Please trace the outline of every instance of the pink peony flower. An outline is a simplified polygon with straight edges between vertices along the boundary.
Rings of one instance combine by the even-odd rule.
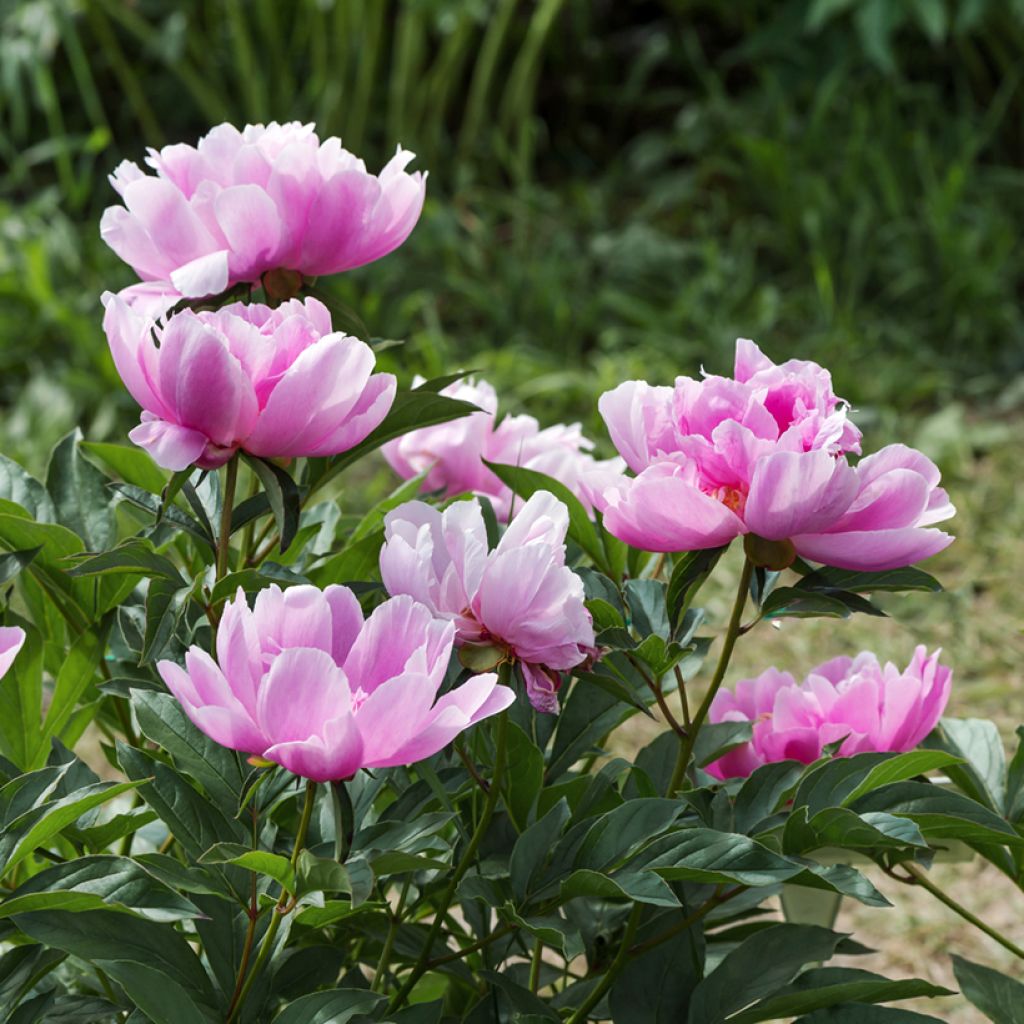
[[[902,672],[890,662],[881,667],[874,653],[863,652],[855,658],[838,657],[817,667],[799,685],[791,675],[771,668],[754,679],[739,681],[734,692],[719,690],[712,703],[709,716],[711,722],[754,721],[752,740],[707,766],[709,772],[720,779],[747,776],[762,764],[789,759],[808,764],[820,757],[825,746],[842,740],[839,755],[846,756],[864,752],[906,752],[917,746],[937,724],[949,699],[952,671],[938,662],[939,650],[929,656],[924,646],[917,647],[909,665]]]
[[[19,627],[0,627],[0,678],[3,678],[11,667],[17,655],[24,644],[26,637],[24,630]]]
[[[123,161],[109,179],[125,205],[108,207],[101,220],[101,237],[146,281],[168,281],[185,297],[216,295],[238,281],[256,282],[268,270],[288,269],[309,277],[336,273],[369,263],[393,251],[409,236],[419,217],[425,196],[426,175],[404,171],[414,155],[400,148],[378,177],[367,172],[364,162],[342,148],[340,140],[333,137],[321,143],[312,125],[270,123],[237,129],[228,123],[215,127],[194,146],[179,144],[149,151],[146,161],[156,175],[146,174],[135,162]]]
[[[860,433],[847,419],[844,405],[832,392],[829,374],[816,364],[794,360],[775,367],[751,341],[737,342],[735,377],[678,378],[674,387],[653,387],[642,381],[628,381],[600,397],[599,408],[617,448],[636,475],[605,487],[596,500],[608,529],[625,542],[646,550],[672,552],[718,547],[747,532],[772,541],[790,540],[799,555],[837,567],[873,571],[905,566],[943,550],[954,538],[931,526],[954,515],[936,467],[923,454],[896,444],[851,465],[846,454],[860,452]]]
[[[391,374],[372,374],[376,357],[366,343],[332,330],[328,310],[315,299],[291,300],[272,310],[268,306],[233,304],[214,312],[183,311],[171,317],[165,326],[139,311],[140,298],[131,306],[118,296],[107,296],[104,326],[116,367],[130,392],[143,409],[142,423],[128,435],[163,467],[177,471],[193,464],[212,469],[226,462],[238,449],[266,458],[332,455],[352,448],[383,420],[394,398],[396,383]]]
[[[497,646],[521,664],[531,704],[540,711],[556,712],[560,672],[574,667],[595,653],[593,623],[584,603],[583,581],[565,565],[565,538],[568,526],[568,509],[548,492],[537,492],[522,506],[494,550],[489,552],[483,516],[477,501],[458,501],[441,512],[421,502],[408,502],[385,517],[385,541],[380,558],[381,575],[389,593],[410,595],[456,626],[456,642]]]
[[[225,607],[216,637],[217,662],[195,645],[186,654],[184,668],[164,659],[157,665],[161,676],[196,727],[221,745],[280,764],[293,773],[319,782],[349,778],[360,768],[406,765],[433,755],[469,726],[506,708],[515,699],[511,689],[498,685],[494,674],[476,676],[438,699],[453,647],[454,628],[408,597],[395,597],[376,608],[365,622],[357,599],[347,587],[296,586],[283,592],[275,584],[260,592],[251,611],[241,590]]]
[[[519,466],[544,473],[567,486],[590,511],[595,494],[619,478],[624,467],[620,459],[597,461],[589,453],[594,444],[582,435],[580,424],[556,425],[542,430],[535,418],[526,415],[506,416],[497,423],[497,398],[494,388],[484,380],[465,379],[448,386],[440,393],[477,405],[482,411],[458,420],[412,431],[382,447],[386,460],[404,480],[425,472],[424,491],[442,491],[446,497],[469,493],[489,497],[500,520],[507,521],[515,500],[512,492],[481,460]]]

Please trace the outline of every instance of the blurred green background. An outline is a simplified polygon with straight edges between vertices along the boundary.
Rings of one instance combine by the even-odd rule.
[[[736,670],[758,672],[769,660],[801,674],[827,655],[869,647],[904,664],[915,641],[943,646],[956,674],[952,713],[995,717],[1007,735],[1022,718],[1024,511],[1018,495],[1024,403],[1024,89],[1024,1],[1015,0],[41,0],[0,0],[0,450],[40,472],[53,442],[79,422],[89,438],[120,440],[139,414],[117,379],[100,328],[100,292],[133,283],[132,273],[98,240],[99,213],[116,198],[104,177],[123,158],[141,161],[146,147],[196,139],[218,121],[312,120],[378,169],[401,142],[430,173],[427,208],[411,239],[396,252],[329,285],[380,337],[404,340],[380,357],[403,380],[474,366],[496,383],[506,411],[530,411],[545,423],[578,418],[609,455],[595,396],[628,376],[669,383],[677,373],[729,372],[735,337],[754,337],[773,358],[810,357],[833,369],[837,392],[853,400],[871,450],[894,438],[921,446],[940,463],[957,506],[957,544],[927,566],[948,585],[943,596],[891,603],[891,619],[799,625],[748,650]],[[908,945],[907,919],[893,914],[891,935],[866,934],[892,962],[928,938],[930,975],[949,982],[948,949],[1000,964],[931,907]],[[976,909],[998,923],[1020,905],[992,879],[969,882]],[[978,1020],[961,1000],[949,1020]],[[389,483],[380,469],[370,489]]]
[[[116,198],[104,177],[123,157],[141,161],[145,147],[196,138],[218,121],[311,120],[379,168],[400,141],[430,173],[428,208],[410,241],[395,254],[332,285],[378,336],[406,340],[386,356],[403,378],[473,365],[494,378],[511,409],[527,404],[541,419],[582,418],[598,437],[594,395],[629,375],[664,380],[705,367],[726,372],[735,336],[753,336],[774,358],[803,355],[830,366],[840,391],[884,426],[894,409],[925,414],[957,404],[946,442],[961,446],[973,410],[1011,410],[1020,400],[1024,353],[1022,282],[1024,4],[1017,0],[629,0],[0,0],[0,392],[2,449],[38,468],[52,440],[79,420],[92,437],[118,436],[136,414],[114,375],[99,327],[99,293],[131,283],[132,275],[98,239],[98,214]]]

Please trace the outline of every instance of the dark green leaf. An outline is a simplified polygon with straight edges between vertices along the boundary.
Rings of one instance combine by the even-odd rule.
[[[159,497],[139,487],[129,484],[111,484],[111,489],[122,496],[127,502],[147,513],[155,522],[160,521],[185,531],[204,543],[212,552],[215,548],[215,541],[209,532],[193,517],[174,505],[163,506]]]
[[[746,721],[725,721],[720,723],[704,724],[701,728],[694,745],[694,758],[697,765],[703,767],[750,740],[752,735],[753,723]]]
[[[3,455],[0,455],[0,501],[13,503],[18,506],[32,519],[40,523],[57,523],[57,514],[52,499],[41,482],[36,479],[17,463]],[[9,512],[14,510],[0,507],[0,511]]]
[[[945,771],[963,792],[1000,814],[1006,812],[1006,762],[1001,738],[998,729],[993,722],[980,719],[959,719],[943,718],[939,727],[924,743],[928,748],[945,750],[966,763],[946,765]]]
[[[377,576],[380,553],[384,540],[383,530],[379,530],[348,546],[308,573],[310,580],[319,587],[324,587],[330,584],[365,580]]]
[[[53,500],[59,523],[76,533],[91,551],[103,551],[116,540],[116,526],[106,479],[93,465],[84,459],[77,447],[82,438],[81,431],[77,428],[57,443],[51,454],[46,477],[46,487]]]
[[[385,997],[362,989],[334,989],[304,996],[290,1004],[274,1017],[273,1024],[344,1024],[358,1014],[370,1013]]]
[[[684,808],[680,800],[663,798],[640,798],[630,800],[599,818],[591,827],[579,848],[574,866],[604,871],[624,861],[643,845],[666,830],[682,813]]]
[[[171,640],[186,610],[190,592],[190,588],[170,579],[159,577],[150,581],[147,591],[145,609],[145,632],[143,646],[140,657],[140,664],[148,664],[160,657]]]
[[[659,580],[647,579],[633,579],[627,581],[624,586],[625,597],[633,628],[637,630],[641,637],[656,635],[667,641],[670,636],[671,630],[666,602],[666,585]]]
[[[695,593],[710,575],[727,546],[693,552],[680,556],[677,560],[670,578],[666,594],[666,604],[673,631],[678,631],[684,611],[692,600]]]
[[[817,1011],[807,1016],[800,1017],[794,1024],[943,1024],[939,1018],[902,1009],[866,1004],[851,1003],[843,1006]]]
[[[789,880],[802,872],[800,865],[746,836],[703,828],[686,828],[667,837],[645,852],[644,859],[647,868],[670,880],[682,880],[714,884],[733,883],[750,886],[766,886]]]
[[[795,761],[772,762],[757,768],[741,785],[734,804],[734,820],[737,831],[744,833],[753,832],[759,824],[779,810],[781,805],[793,791],[805,770],[805,765]]]
[[[0,585],[5,584],[15,577],[24,568],[28,565],[42,549],[41,545],[21,551],[14,551],[0,556]]]
[[[842,937],[839,933],[815,926],[780,924],[755,933],[739,943],[693,991],[687,1024],[721,1024],[735,1012],[764,997],[769,996],[790,982],[805,965],[830,959]]]
[[[507,794],[507,806],[520,831],[526,828],[529,816],[543,781],[544,769],[543,753],[526,733],[514,723],[508,723],[508,740],[507,769],[510,782]]]
[[[300,494],[292,477],[282,468],[270,461],[254,457],[243,453],[243,457],[256,474],[267,495],[275,520],[280,540],[279,549],[282,553],[288,549],[299,527],[301,504]]]
[[[533,891],[536,881],[549,858],[570,816],[568,804],[564,798],[558,801],[546,814],[519,836],[512,851],[509,867],[513,891],[520,901]]]
[[[965,997],[995,1024],[1024,1024],[1024,984],[990,968],[953,955],[954,973]]]
[[[870,573],[824,567],[808,573],[797,584],[798,589],[821,591],[847,591],[859,593],[869,593],[879,591],[915,591],[938,592],[943,588],[933,577],[919,569],[909,567]]]
[[[791,586],[774,590],[766,599],[762,607],[763,617],[767,619],[786,617],[823,617],[848,618],[852,611],[844,601],[835,596],[799,590]]]
[[[676,907],[680,903],[671,888],[656,875],[648,872],[623,871],[611,875],[588,869],[577,869],[561,884],[560,893],[563,900],[584,897],[595,899],[618,899],[665,907]]]
[[[183,586],[184,582],[177,567],[165,556],[156,552],[150,542],[143,538],[133,538],[109,550],[95,555],[88,555],[77,562],[67,573],[73,577],[124,573],[169,579]]]

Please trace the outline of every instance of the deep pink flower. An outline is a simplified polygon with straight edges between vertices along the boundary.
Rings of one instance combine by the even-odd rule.
[[[7,673],[24,644],[26,637],[24,630],[19,627],[0,627],[0,680]]]
[[[157,664],[161,677],[197,727],[221,745],[280,764],[295,774],[320,782],[348,778],[360,768],[406,765],[433,755],[469,726],[504,709],[515,699],[511,689],[498,685],[496,674],[476,676],[437,699],[453,649],[454,629],[450,623],[436,619],[427,608],[407,597],[396,597],[377,607],[365,622],[357,599],[347,587],[296,586],[283,592],[275,584],[260,592],[251,611],[241,590],[225,607],[216,637],[217,663],[197,645],[186,653],[184,668],[166,660]]]
[[[745,777],[762,764],[791,759],[808,764],[821,756],[825,746],[842,740],[839,754],[845,756],[866,752],[906,752],[917,746],[937,724],[949,699],[952,670],[938,662],[939,650],[929,656],[924,646],[917,647],[909,665],[902,672],[890,662],[881,667],[874,653],[863,652],[855,658],[838,657],[817,667],[799,685],[791,675],[771,668],[754,679],[740,681],[733,692],[721,689],[713,700],[709,716],[711,722],[750,721],[754,723],[752,740],[707,766],[707,770],[718,778]]]
[[[146,162],[156,174],[146,174],[136,163],[124,161],[109,179],[125,204],[108,208],[101,219],[101,236],[144,280],[169,281],[183,296],[198,297],[217,294],[235,282],[256,282],[268,270],[288,268],[310,278],[340,272],[374,261],[401,245],[416,224],[425,198],[426,174],[404,171],[414,155],[400,148],[378,176],[368,173],[364,162],[342,148],[340,140],[333,137],[321,143],[312,125],[271,123],[238,129],[227,123],[214,128],[194,147],[183,143],[149,151]]]
[[[674,552],[716,547],[748,532],[772,541],[791,540],[799,555],[844,569],[879,570],[907,565],[944,549],[954,538],[931,526],[954,515],[935,466],[924,455],[903,446],[892,445],[852,466],[846,454],[860,452],[860,433],[847,419],[844,405],[833,395],[829,374],[816,364],[794,360],[775,367],[751,341],[737,343],[736,377],[678,378],[674,387],[653,387],[642,381],[627,382],[600,397],[599,408],[617,448],[636,475],[605,487],[597,500],[608,530],[627,543],[647,550]]]
[[[107,296],[104,326],[116,366],[129,391],[143,408],[142,423],[128,435],[162,466],[177,471],[193,464],[212,469],[226,462],[239,448],[261,457],[325,456],[351,449],[382,421],[395,397],[396,381],[391,374],[373,374],[375,355],[364,342],[332,330],[328,310],[315,299],[291,300],[272,310],[268,306],[233,304],[214,312],[183,311],[169,318],[166,326],[138,311],[138,296],[130,307],[120,296]]]
[[[618,459],[596,461],[590,453],[594,443],[584,437],[579,424],[557,425],[542,430],[536,419],[529,415],[506,416],[498,423],[497,414],[498,401],[494,388],[484,380],[463,379],[450,385],[440,393],[475,405],[483,410],[454,421],[412,431],[385,445],[382,450],[393,469],[406,480],[425,472],[424,491],[441,491],[448,497],[468,493],[489,497],[500,520],[507,521],[514,502],[513,492],[481,461],[510,464],[542,472],[568,487],[590,511],[595,494],[622,476],[623,463]]]
[[[521,664],[531,702],[539,711],[556,712],[560,673],[579,664],[594,653],[594,634],[591,616],[585,606],[582,580],[565,565],[565,538],[569,522],[566,506],[547,492],[537,492],[521,508],[493,551],[489,552],[484,519],[477,501],[459,501],[442,512],[421,502],[408,502],[385,517],[385,543],[380,556],[381,575],[390,594],[409,594],[438,615],[455,622],[457,642],[497,646]]]

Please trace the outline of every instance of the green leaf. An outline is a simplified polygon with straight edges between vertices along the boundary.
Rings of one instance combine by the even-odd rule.
[[[177,567],[165,556],[156,552],[151,542],[143,538],[132,538],[109,550],[95,555],[88,555],[68,570],[68,576],[81,577],[108,574],[134,574],[167,579],[184,586],[184,581]]]
[[[538,879],[570,817],[570,810],[567,802],[563,797],[542,817],[523,832],[516,841],[512,851],[509,864],[510,878],[513,890],[520,901],[534,890]]]
[[[1003,819],[982,805],[960,794],[923,782],[906,781],[894,784],[875,791],[859,799],[852,809],[858,813],[881,811],[910,818],[917,823],[925,837],[930,840],[957,839],[969,843],[994,843],[1018,847],[1024,846],[1024,838]]]
[[[771,885],[791,879],[803,870],[802,866],[746,836],[704,828],[687,828],[663,839],[645,854],[646,867],[664,878],[713,884],[732,883],[754,887]]]
[[[777,588],[766,598],[762,607],[762,614],[765,619],[772,619],[784,617],[821,617],[848,618],[852,611],[843,600],[831,595],[805,592],[792,587]]]
[[[718,965],[695,989],[691,999],[688,1024],[719,1024],[755,1000],[771,995],[791,981],[805,965],[829,959],[842,939],[841,935],[828,929],[806,925],[779,924],[757,932],[745,939],[722,960]]]
[[[101,855],[83,857],[50,867],[33,876],[0,905],[0,917],[38,909],[88,910],[93,909],[124,909],[154,921],[172,921],[189,919],[200,914],[197,907],[148,873],[141,865],[126,857]]]
[[[543,781],[544,771],[544,760],[543,753],[526,733],[514,723],[508,723],[508,753],[507,768],[509,783],[506,798],[506,804],[520,832],[526,828],[529,816]]]
[[[703,974],[705,946],[702,928],[697,924],[661,942],[642,956],[631,958],[610,991],[609,1006],[614,1024],[678,1024],[685,1021],[691,994]],[[683,916],[688,908],[671,915],[657,915],[637,935],[637,942],[641,943],[659,937]]]
[[[799,854],[824,847],[882,849],[912,846],[925,848],[927,844],[916,825],[908,819],[879,812],[868,812],[861,816],[846,808],[825,808],[808,820],[805,807],[794,809],[787,821],[782,835],[783,851],[787,854]]]
[[[624,590],[627,607],[629,611],[633,628],[643,637],[657,636],[667,641],[671,633],[668,611],[666,605],[666,584],[658,580],[648,579],[632,579],[625,582]]]
[[[283,469],[272,462],[243,453],[243,458],[256,474],[267,495],[275,520],[280,539],[279,551],[283,552],[288,549],[299,527],[301,504],[300,494],[292,477]]]
[[[144,751],[119,743],[117,749],[118,762],[129,778],[140,781],[139,793],[157,814],[189,855],[196,860],[207,850],[216,844],[223,841],[244,843],[248,838],[245,828],[237,821],[224,815],[213,803],[203,797],[176,772]]]
[[[149,664],[161,655],[171,640],[181,621],[186,609],[190,593],[189,585],[182,585],[171,579],[158,577],[150,581],[146,595],[145,612],[145,631],[143,645],[140,655],[140,665]]]
[[[351,893],[352,887],[348,873],[343,865],[333,859],[314,856],[309,850],[302,850],[295,869],[297,894],[301,896],[313,892],[334,892]]]
[[[566,900],[581,897],[596,899],[618,899],[664,907],[677,907],[680,903],[671,888],[656,875],[648,872],[625,871],[611,875],[588,869],[577,869],[570,874],[560,887],[561,900]]]
[[[575,866],[589,869],[605,871],[624,861],[643,845],[666,830],[684,812],[684,806],[680,800],[663,798],[637,798],[626,802],[602,816],[591,826],[579,848],[575,860]]]
[[[666,591],[666,604],[673,632],[677,632],[682,620],[683,613],[697,591],[711,574],[728,545],[722,547],[697,551],[680,556],[676,562]]]
[[[198,958],[183,936],[168,924],[157,923],[110,911],[88,911],[82,912],[46,911],[20,914],[13,918],[15,925],[25,934],[48,947],[54,947],[100,966],[125,987],[130,998],[154,1019],[167,1024],[208,1024],[214,999],[209,979]],[[165,998],[172,1000],[161,1010]]]
[[[751,833],[766,819],[777,812],[792,793],[805,770],[805,765],[794,761],[772,762],[757,768],[742,784],[736,796],[733,811],[735,828],[742,833]]]
[[[526,500],[539,491],[547,491],[566,505],[569,516],[568,535],[599,567],[604,565],[605,557],[604,548],[595,526],[581,502],[564,484],[541,472],[517,466],[490,462],[484,458],[483,463],[522,499]]]
[[[364,989],[333,989],[304,996],[289,1004],[274,1017],[273,1024],[344,1024],[358,1014],[368,1014],[383,1001],[384,997]]]
[[[246,870],[267,876],[275,881],[288,891],[294,893],[296,889],[295,873],[292,868],[289,859],[283,856],[260,850],[251,850],[237,851],[237,844],[229,843],[221,843],[213,847],[200,858],[200,863],[230,863]]]
[[[860,797],[883,786],[915,777],[940,768],[945,768],[959,761],[956,755],[940,751],[916,750],[894,755],[871,768],[865,777],[843,800],[843,806],[849,806]]]
[[[826,592],[833,591],[845,591],[859,593],[869,593],[881,591],[899,592],[910,591],[939,592],[943,589],[936,579],[919,569],[909,567],[870,573],[824,567],[808,573],[797,583],[797,589]]]
[[[785,1018],[847,1003],[870,1004],[914,998],[942,996],[954,994],[949,990],[919,979],[892,980],[863,971],[825,968],[808,971],[799,977],[793,985],[750,1008],[729,1018],[729,1024],[749,1024]]]
[[[979,719],[957,719],[945,718],[940,721],[940,727],[924,741],[928,748],[945,750],[965,763],[946,766],[946,773],[962,791],[1001,815],[1007,810],[1006,792],[1007,772],[1002,740],[998,729],[993,722]]]
[[[164,505],[159,497],[132,484],[112,484],[111,489],[122,496],[128,503],[144,511],[156,522],[163,522],[191,534],[195,538],[203,542],[212,554],[215,548],[215,540],[207,529],[193,517],[174,505]]]
[[[629,712],[614,695],[595,690],[593,686],[576,681],[573,685],[558,717],[552,751],[547,772],[547,779],[556,780],[578,760],[593,750],[596,743],[624,718]]]
[[[347,546],[341,551],[308,573],[310,580],[321,588],[333,583],[343,583],[364,580],[375,577],[378,573],[380,550],[384,542],[384,530],[379,530]]]
[[[3,868],[4,877],[10,874],[17,865],[88,811],[105,803],[119,795],[139,787],[137,780],[115,784],[99,783],[85,787],[65,797],[46,804],[39,816],[30,812],[12,822],[5,831],[18,835],[18,839]],[[18,824],[30,817],[34,818],[26,829],[20,829]]]
[[[96,677],[106,649],[106,631],[90,630],[80,635],[66,655],[56,679],[42,729],[40,747],[35,757],[45,756],[49,748],[51,738],[60,736],[78,708],[80,700]]]
[[[275,584],[284,589],[291,586],[309,582],[307,578],[269,563],[264,563],[259,569],[246,569],[226,575],[213,586],[210,598],[212,604],[217,605],[226,600],[234,599],[239,588],[248,593],[257,593],[271,584]]]
[[[145,450],[132,446],[108,443],[81,441],[79,445],[80,449],[93,456],[101,462],[124,482],[144,489],[154,494],[160,494],[167,483],[167,475],[152,459]]]
[[[177,767],[197,782],[227,817],[237,812],[245,784],[245,772],[239,755],[215,742],[197,729],[187,717],[176,699],[169,694],[142,690],[133,691],[132,703],[141,729],[145,736],[171,755]]]
[[[1018,746],[1008,768],[1006,790],[1006,816],[1010,821],[1018,822],[1024,819],[1024,726],[1018,726],[1016,732],[1018,740]]]
[[[77,446],[82,438],[81,430],[77,428],[57,443],[51,454],[46,477],[47,489],[53,499],[59,523],[76,533],[90,550],[101,551],[112,545],[116,538],[116,525],[106,479],[95,467],[81,456]]]
[[[13,503],[18,506],[32,519],[40,523],[53,523],[57,521],[56,510],[52,500],[42,483],[32,476],[17,463],[3,455],[0,455],[0,501]],[[3,512],[13,511],[4,507]]]
[[[0,585],[5,584],[17,576],[19,572],[31,563],[31,562],[41,550],[41,545],[21,551],[16,551],[0,556]]]
[[[954,954],[952,958],[955,975],[965,997],[995,1024],[1024,1024],[1024,984],[988,967],[972,962]]]
[[[817,1011],[807,1016],[800,1017],[794,1024],[943,1024],[939,1018],[902,1009],[866,1004],[851,1003],[843,1006]]]

